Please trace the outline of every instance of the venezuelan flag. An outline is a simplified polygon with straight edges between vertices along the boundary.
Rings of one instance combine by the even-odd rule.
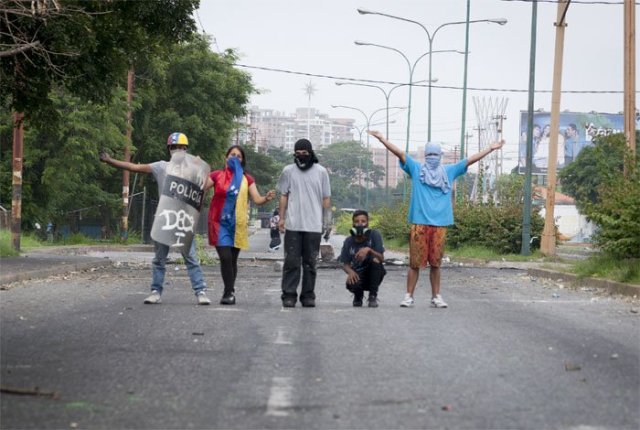
[[[214,181],[214,192],[209,211],[208,222],[209,244],[213,246],[230,246],[242,249],[248,249],[248,181],[245,175],[240,162],[237,158],[230,158],[230,166],[221,171],[212,172],[211,176]]]

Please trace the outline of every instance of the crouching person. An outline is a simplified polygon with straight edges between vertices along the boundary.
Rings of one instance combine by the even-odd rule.
[[[353,225],[350,231],[351,236],[346,238],[341,251],[340,260],[343,264],[343,270],[347,273],[346,288],[354,294],[353,307],[361,307],[363,303],[364,292],[369,291],[368,302],[368,307],[378,307],[377,295],[379,287],[386,273],[383,263],[384,259],[384,250],[382,237],[379,231],[369,228],[369,217],[367,212],[363,210],[358,210],[353,213],[352,220]]]

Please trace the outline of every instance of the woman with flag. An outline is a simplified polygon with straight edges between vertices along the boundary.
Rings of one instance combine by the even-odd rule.
[[[274,190],[270,190],[264,197],[260,194],[253,178],[244,171],[246,157],[243,149],[235,144],[228,149],[225,156],[226,160],[225,168],[211,172],[208,180],[207,188],[214,187],[214,192],[210,206],[208,220],[208,230],[209,244],[215,247],[219,257],[224,287],[224,291],[220,303],[224,305],[235,305],[235,282],[237,274],[237,261],[241,249],[248,249],[248,201],[249,195],[255,204],[262,205],[272,200],[276,195]]]

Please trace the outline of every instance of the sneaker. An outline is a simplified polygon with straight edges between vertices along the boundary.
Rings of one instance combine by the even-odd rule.
[[[144,299],[144,304],[160,304],[161,302],[161,294],[156,290],[152,290],[152,293]]]
[[[292,308],[296,306],[296,299],[294,298],[284,298],[282,301],[283,308],[284,307]]]
[[[401,307],[412,307],[414,304],[414,300],[412,296],[408,293],[406,293],[404,297],[404,298],[400,304]]]
[[[210,305],[211,301],[210,300],[206,295],[205,291],[201,291],[196,294],[198,305]]]
[[[447,308],[448,306],[446,302],[445,303],[441,296],[441,295],[438,294],[437,296],[431,299],[431,305],[436,308]]]
[[[225,305],[235,305],[236,301],[235,298],[234,293],[224,294],[220,301],[220,304]]]
[[[306,300],[301,300],[301,303],[303,307],[315,307],[315,299],[304,299]]]
[[[378,301],[376,296],[371,296],[371,294],[368,298],[368,307],[373,308],[377,308],[378,306]]]
[[[363,305],[363,297],[361,296],[354,296],[353,303],[353,307],[362,307]]]

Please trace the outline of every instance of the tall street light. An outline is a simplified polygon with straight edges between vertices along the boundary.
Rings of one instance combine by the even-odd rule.
[[[383,88],[379,86],[370,84],[357,83],[351,82],[335,82],[335,85],[340,86],[348,85],[357,86],[376,88],[382,92],[385,98],[386,120],[386,129],[385,136],[388,140],[389,136],[389,102],[392,92],[396,89],[400,87],[410,85],[405,83],[396,85],[391,88],[387,91]],[[389,151],[386,151],[385,158],[385,194],[387,201],[389,197]]]
[[[421,27],[427,35],[429,51],[429,65],[428,67],[429,71],[428,80],[431,81],[432,69],[432,53],[433,41],[438,31],[444,27],[453,25],[477,23],[483,22],[492,23],[503,25],[507,23],[507,20],[503,18],[491,19],[471,20],[448,22],[440,25],[431,33],[424,25],[417,21],[384,13],[366,10],[358,8],[357,12],[363,15],[377,15],[412,23]],[[432,92],[432,87],[431,82],[429,82],[428,91],[428,133],[427,140],[431,142],[431,118],[432,112],[431,108]]]
[[[430,51],[423,54],[416,59],[412,64],[406,55],[398,49],[384,45],[359,41],[355,41],[354,43],[359,46],[371,46],[389,50],[396,52],[403,57],[407,64],[409,72],[409,94],[408,99],[407,126],[406,137],[405,154],[409,152],[410,131],[411,115],[412,94],[413,80],[413,73],[418,62],[427,55],[431,56],[432,52]],[[406,187],[406,180],[403,192],[403,200],[406,196],[407,186]],[[454,50],[442,50],[436,52],[459,52]],[[429,75],[429,90],[431,87],[431,72]]]
[[[370,127],[372,118],[375,114],[384,110],[388,111],[390,109],[405,109],[405,107],[390,107],[386,106],[383,108],[378,109],[374,111],[368,116],[366,114],[363,110],[355,107],[342,105],[331,105],[332,108],[341,108],[353,110],[360,112],[363,116],[365,120],[367,131]],[[366,173],[367,172],[365,183],[365,209],[368,210],[369,208],[369,195],[367,183],[368,183],[369,167],[369,161],[367,157]],[[369,153],[370,148],[370,144],[369,140],[370,136],[367,132],[367,153]]]

